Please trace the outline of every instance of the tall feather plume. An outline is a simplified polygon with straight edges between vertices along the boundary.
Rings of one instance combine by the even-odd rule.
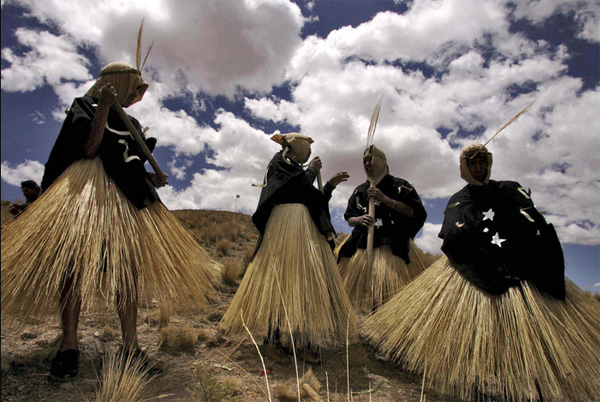
[[[506,123],[487,141],[481,146],[480,150],[482,149],[488,144],[502,131],[512,123],[519,117],[523,114],[527,112],[531,106],[535,103],[536,99],[535,99],[530,103],[523,109],[513,117]],[[477,154],[477,152],[476,151],[470,159],[473,159]]]
[[[149,47],[145,57],[142,64],[141,55],[141,51],[142,35],[144,22],[143,18],[138,32],[137,44],[136,55],[136,67],[140,73],[141,73],[146,63],[148,57],[151,51],[153,46],[153,41]]]
[[[366,148],[370,147],[373,143],[374,136],[380,111],[381,104],[383,99],[383,95],[382,95],[375,108],[372,115],[368,132]]]

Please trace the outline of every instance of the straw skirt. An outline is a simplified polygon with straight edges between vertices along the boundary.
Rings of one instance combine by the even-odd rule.
[[[373,264],[371,268],[367,265],[367,254],[366,249],[358,249],[352,257],[340,259],[339,269],[351,301],[360,312],[369,313],[391,298],[400,289],[409,283],[426,268],[425,261],[422,251],[418,249],[411,239],[409,253],[410,264],[406,264],[403,259],[393,254],[389,245],[384,245],[374,249],[373,257]]]
[[[442,256],[428,269],[400,292],[365,322],[365,334],[374,345],[391,354],[392,358],[408,369],[425,375],[427,384],[437,391],[467,400],[481,393],[502,400],[545,400],[576,401],[597,400],[600,396],[600,304],[566,278],[566,300],[562,301],[539,292],[536,287],[527,282],[500,295],[493,295],[476,288],[453,268],[446,256]]]
[[[17,218],[11,221],[2,228],[1,284],[2,316],[18,314],[40,316],[58,309],[59,296],[66,278],[71,276],[75,290],[81,294],[83,308],[101,300],[112,305],[119,294],[132,296],[138,303],[156,299],[165,311],[182,307],[204,307],[211,297],[216,276],[215,264],[188,230],[158,201],[140,211],[129,201],[105,172],[100,158],[80,160],[72,164],[39,199]]]
[[[345,344],[347,333],[350,343],[358,340],[356,319],[338,271],[332,251],[325,238],[318,230],[305,206],[300,204],[282,204],[273,208],[265,230],[260,248],[250,264],[229,308],[222,319],[223,326],[229,334],[244,332],[243,321],[254,336],[267,337],[274,341],[275,329],[279,328],[282,345],[291,347],[290,330],[294,337],[295,347],[323,347]]]

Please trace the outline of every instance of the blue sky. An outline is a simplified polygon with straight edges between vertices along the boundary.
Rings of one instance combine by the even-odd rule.
[[[531,189],[537,206],[556,227],[565,249],[567,276],[584,289],[600,292],[600,111],[599,77],[600,8],[598,2],[565,0],[541,1],[464,0],[358,1],[211,0],[174,2],[165,0],[115,1],[2,0],[1,25],[2,112],[1,127],[1,195],[4,200],[22,199],[19,182],[29,177],[40,181],[47,158],[72,98],[85,94],[104,64],[114,61],[134,62],[136,35],[141,19],[145,19],[143,46],[155,43],[143,74],[150,87],[142,101],[129,109],[159,142],[155,154],[171,184],[158,192],[168,208],[231,210],[252,214],[260,192],[250,184],[261,182],[267,162],[279,147],[268,138],[278,132],[299,131],[314,138],[313,154],[322,157],[324,180],[340,170],[348,171],[352,178],[336,190],[330,206],[337,230],[350,232],[342,217],[346,202],[353,188],[365,180],[361,159],[372,110],[380,97],[384,98],[374,142],[387,153],[392,174],[410,180],[423,198],[429,217],[416,242],[423,249],[438,254],[441,243],[437,237],[448,198],[465,185],[458,173],[458,152],[467,142],[483,142],[534,98],[535,105],[489,144],[494,156],[492,179],[517,181]]]

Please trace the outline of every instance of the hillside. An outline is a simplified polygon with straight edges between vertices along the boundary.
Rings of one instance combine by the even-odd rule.
[[[216,302],[203,312],[165,317],[155,305],[140,309],[138,326],[140,342],[153,356],[165,363],[166,373],[151,381],[146,388],[147,400],[174,401],[266,401],[266,385],[260,358],[254,345],[244,336],[225,336],[218,330],[218,323],[228,306],[239,284],[240,278],[227,279],[227,283],[223,282],[219,287]],[[72,383],[57,385],[48,383],[49,360],[54,354],[57,347],[59,327],[57,318],[50,316],[44,322],[28,322],[23,331],[2,326],[2,374],[1,379],[2,401],[70,401],[93,400],[98,389],[103,355],[116,351],[120,343],[120,329],[115,311],[92,311],[82,315],[80,326],[80,344],[82,356],[79,379]],[[349,376],[353,401],[419,401],[421,394],[421,378],[401,370],[394,363],[377,360],[370,345],[350,345],[348,356],[345,349],[322,351],[322,363],[311,368],[321,386],[319,393],[325,400],[340,402],[349,400],[347,393]],[[211,256],[226,267],[227,272],[242,272],[252,254],[258,235],[249,216],[233,212],[182,210],[173,212],[199,239]],[[296,389],[296,371],[292,361],[264,356],[273,401],[282,400],[297,400],[292,396]],[[450,400],[431,392],[426,392],[427,401],[446,401]],[[7,203],[2,202],[2,222],[11,217],[7,213]],[[311,366],[299,362],[298,369],[301,377]]]

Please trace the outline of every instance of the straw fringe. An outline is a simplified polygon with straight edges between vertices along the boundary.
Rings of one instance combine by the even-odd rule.
[[[281,343],[287,346],[291,345],[290,333],[284,330],[286,321],[285,308],[287,312],[296,347],[344,345],[346,335],[346,326],[349,321],[350,341],[358,340],[356,319],[336,266],[333,254],[324,236],[319,233],[306,207],[300,204],[283,204],[274,208],[268,221],[261,247],[251,263],[222,321],[223,326],[228,333],[240,333],[244,330],[240,318],[240,311],[244,312],[245,323],[255,335],[274,337],[274,328],[280,327]]]
[[[112,305],[117,299],[117,293],[128,294],[140,303],[156,298],[166,312],[181,308],[202,307],[210,300],[216,278],[214,263],[188,230],[158,201],[141,211],[131,204],[105,172],[100,158],[74,162],[45,193],[19,217],[2,228],[1,285],[2,315],[42,316],[58,309],[59,296],[66,277],[71,276],[74,282],[73,288],[81,294],[83,308],[87,308],[99,301],[99,294],[105,303]]]
[[[351,301],[358,310],[363,313],[369,313],[382,305],[423,271],[426,267],[423,252],[417,248],[411,239],[409,252],[410,264],[406,264],[403,259],[393,254],[389,245],[380,246],[374,250],[374,260],[371,270],[367,261],[367,253],[365,249],[358,249],[351,258],[342,258],[339,264],[339,269]]]
[[[452,268],[446,256],[442,256],[418,278],[400,292],[364,323],[365,335],[376,345],[410,370],[421,373],[427,368],[427,384],[438,391],[467,400],[482,392],[503,400],[558,400],[597,400],[600,396],[600,305],[566,278],[567,301],[558,300],[540,292],[532,285],[526,282],[500,295],[491,295],[476,288]]]

